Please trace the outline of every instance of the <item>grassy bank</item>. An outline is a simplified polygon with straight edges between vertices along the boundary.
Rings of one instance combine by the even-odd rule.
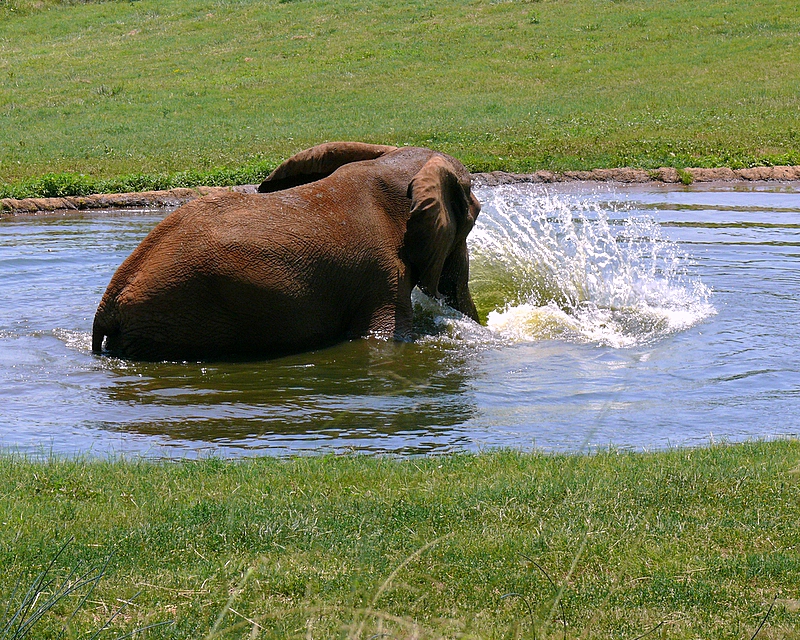
[[[787,441],[641,454],[611,453],[588,456],[494,453],[402,460],[357,457],[172,463],[80,461],[29,462],[13,456],[0,458],[0,594],[7,601],[17,585],[28,585],[66,539],[75,538],[55,563],[54,576],[80,564],[85,569],[111,558],[104,577],[70,624],[73,635],[100,627],[116,608],[140,593],[112,624],[112,635],[165,620],[173,623],[150,630],[148,638],[204,638],[214,627],[226,637],[292,638],[459,637],[494,638],[636,638],[658,626],[651,638],[750,638],[764,619],[758,638],[800,638],[800,441]],[[42,621],[35,638],[53,632],[80,600],[71,596]]]
[[[430,146],[457,156],[474,170],[561,170],[619,166],[660,167],[800,164],[800,6],[793,0],[670,2],[582,0],[455,0],[396,2],[385,0],[150,0],[97,2],[10,0],[0,4],[0,172],[3,195],[60,195],[58,184],[73,183],[76,190],[150,188],[219,181],[251,181],[292,152],[324,140],[343,139]]]

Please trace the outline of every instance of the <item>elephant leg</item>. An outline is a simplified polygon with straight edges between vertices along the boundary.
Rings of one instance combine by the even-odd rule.
[[[413,338],[412,334],[413,322],[413,308],[409,292],[407,297],[398,301],[395,311],[395,317],[394,340],[402,342],[411,342]]]
[[[413,286],[409,278],[399,277],[395,296],[391,303],[378,308],[373,315],[370,328],[370,334],[384,336],[402,342],[412,342],[413,318],[413,307],[411,299],[411,293]]]

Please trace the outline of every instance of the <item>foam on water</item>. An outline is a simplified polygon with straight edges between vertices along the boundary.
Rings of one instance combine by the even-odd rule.
[[[716,312],[709,301],[712,291],[689,272],[691,261],[674,242],[665,237],[656,221],[649,217],[630,217],[619,204],[599,204],[596,200],[521,188],[511,185],[482,192],[483,210],[470,237],[471,287],[479,309],[487,314],[487,326],[509,342],[558,339],[623,347],[652,342],[672,333],[690,328]]]
[[[483,348],[494,346],[501,346],[505,341],[497,333],[486,327],[479,325],[463,314],[445,304],[422,293],[419,289],[415,288],[412,292],[412,300],[414,311],[414,332],[416,341],[424,343],[448,343],[462,345],[466,344],[474,347]]]

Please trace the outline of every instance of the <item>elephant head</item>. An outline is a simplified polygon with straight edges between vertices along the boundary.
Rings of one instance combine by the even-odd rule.
[[[334,142],[321,144],[298,153],[286,160],[261,183],[258,192],[269,193],[321,180],[348,164],[380,159],[390,170],[397,172],[395,176],[387,177],[386,182],[396,187],[397,178],[406,179],[405,195],[409,202],[405,234],[402,248],[404,257],[413,271],[412,281],[427,295],[441,300],[478,323],[478,315],[468,287],[469,265],[466,237],[473,228],[481,207],[478,200],[471,192],[470,174],[457,159],[427,149],[400,147],[353,142]],[[409,175],[408,167],[417,168],[416,173]]]
[[[411,213],[407,225],[404,241],[404,248],[409,262],[418,273],[415,282],[430,297],[441,298],[449,305],[477,322],[478,315],[468,287],[469,265],[466,238],[473,227],[480,209],[480,204],[470,190],[469,179],[465,181],[449,158],[441,155],[432,156],[409,183],[407,194],[411,202]]]

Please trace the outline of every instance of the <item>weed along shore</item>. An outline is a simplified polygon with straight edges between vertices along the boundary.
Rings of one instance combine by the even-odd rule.
[[[101,577],[85,602],[75,596],[53,604],[28,637],[53,637],[65,623],[76,638],[91,635],[122,606],[107,632],[115,637],[152,625],[147,638],[257,637],[262,638],[455,638],[634,638],[658,628],[657,638],[737,637],[800,638],[800,555],[797,523],[800,500],[800,441],[785,440],[644,453],[607,452],[590,455],[552,455],[504,451],[405,459],[345,456],[154,462],[139,460],[30,460],[7,454],[0,459],[0,592],[11,608],[64,544],[71,540],[49,569],[54,586],[83,574]]]
[[[530,183],[541,184],[583,181],[628,184],[660,183],[665,184],[684,184],[718,182],[722,183],[785,182],[800,182],[800,166],[772,166],[742,169],[718,168],[691,168],[680,170],[666,166],[652,171],[629,168],[596,169],[588,171],[574,171],[556,172],[543,170],[532,173],[522,174],[500,171],[472,174],[474,185],[479,186],[492,186]],[[0,214],[28,213],[140,207],[175,207],[200,197],[231,191],[242,193],[256,193],[257,185],[179,187],[170,189],[112,194],[65,195],[48,197],[0,198]]]

